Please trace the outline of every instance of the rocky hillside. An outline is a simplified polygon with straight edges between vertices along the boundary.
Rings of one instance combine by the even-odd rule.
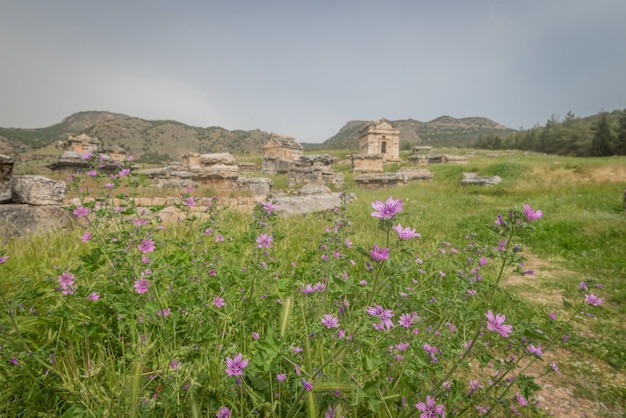
[[[259,153],[270,135],[259,130],[245,131],[237,130],[231,131],[218,127],[203,128],[190,126],[174,121],[149,121],[125,115],[108,112],[89,111],[74,114],[67,117],[60,123],[46,128],[32,129],[0,128],[0,153],[14,156],[18,156],[33,150],[41,149],[62,140],[66,140],[68,136],[83,133],[101,139],[106,149],[123,148],[129,154],[147,162],[160,162],[180,159],[181,153],[192,152],[205,153],[227,151],[238,154],[247,153]]]
[[[142,161],[158,163],[180,159],[181,154],[189,152],[209,153],[226,151],[235,154],[260,153],[262,147],[267,141],[269,134],[260,130],[245,131],[239,130],[230,131],[219,127],[194,127],[170,120],[156,121],[149,121],[117,113],[94,111],[87,111],[70,115],[57,124],[44,128],[32,129],[0,128],[0,153],[17,157],[25,155],[32,151],[46,148],[54,150],[53,144],[67,139],[68,135],[77,135],[83,133],[103,141],[105,149],[121,148]],[[471,118],[455,119],[447,115],[425,123],[411,119],[392,121],[400,130],[401,148],[407,149],[416,144],[425,144],[437,146],[450,145],[465,145],[482,135],[494,133],[500,134],[513,131],[488,119],[482,118]],[[323,149],[334,149],[357,150],[360,129],[371,121],[350,121],[335,135],[321,144],[303,144],[306,150]],[[60,154],[62,150],[57,147],[56,151]]]
[[[412,119],[391,121],[400,131],[401,149],[407,149],[416,144],[439,146],[468,146],[470,142],[476,140],[479,136],[491,133],[506,133],[514,131],[488,119],[479,117],[471,117],[458,119],[448,116],[443,116],[428,122],[422,122]],[[332,149],[358,149],[359,131],[371,121],[350,121],[335,135],[320,145],[306,144],[309,148]]]

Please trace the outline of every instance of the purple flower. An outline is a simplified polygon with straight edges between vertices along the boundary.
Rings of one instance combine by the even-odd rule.
[[[4,264],[9,257],[10,256],[0,256],[0,264]]]
[[[560,376],[561,374],[561,373],[558,367],[555,362],[551,362],[549,365],[556,374]]]
[[[285,378],[287,377],[285,373],[280,373],[276,375],[276,379],[278,382],[282,382],[287,379]]]
[[[385,203],[378,201],[373,202],[372,205],[375,211],[371,213],[371,215],[380,219],[391,219],[402,210],[402,199],[395,200],[390,196]]]
[[[100,297],[97,292],[93,291],[89,296],[88,294],[87,299],[88,299],[92,301],[97,301],[101,298]]]
[[[171,309],[172,308],[163,308],[165,309],[156,311],[156,315],[158,316],[162,316],[165,318],[166,318],[170,315]]]
[[[415,404],[415,407],[422,412],[419,418],[435,418],[439,415],[444,417],[444,405],[440,404],[440,405],[435,406],[435,399],[427,395],[426,399],[426,403],[422,402]]]
[[[528,401],[518,392],[516,395],[517,402],[522,406],[524,406],[528,405]]]
[[[188,207],[192,207],[196,206],[196,198],[194,197],[188,197],[184,200],[183,205]]]
[[[381,262],[389,258],[389,248],[380,248],[375,244],[374,243],[374,247],[370,252],[370,254],[373,260],[377,262]]]
[[[311,383],[307,382],[303,377],[302,382],[302,383],[306,391],[311,391],[313,387]]]
[[[150,239],[143,239],[141,244],[137,245],[138,250],[145,254],[146,253],[153,252],[155,248],[154,241]]]
[[[603,299],[599,298],[599,297],[592,293],[590,294],[586,294],[585,297],[585,302],[586,302],[594,306],[598,306],[603,303]]]
[[[530,344],[527,348],[529,352],[540,357],[544,354],[543,353],[541,349],[541,346],[537,347],[536,347],[532,344]]]
[[[146,279],[142,277],[141,279],[134,282],[134,286],[135,290],[138,294],[142,294],[147,292],[150,282]]]
[[[375,329],[382,329],[383,324],[388,330],[394,325],[390,318],[394,316],[393,310],[385,309],[380,305],[376,305],[375,307],[368,307],[366,310],[367,313],[373,316],[380,318],[381,322],[380,326],[376,326],[380,324],[374,324]]]
[[[494,315],[490,309],[485,315],[488,320],[487,326],[488,330],[498,332],[502,337],[508,338],[510,332],[512,332],[512,326],[508,325],[503,325],[504,321],[506,320],[506,316],[502,314],[498,314]]]
[[[89,213],[89,208],[81,206],[79,206],[73,210],[73,214],[77,216],[78,218],[82,218],[88,215]]]
[[[86,242],[90,241],[92,237],[90,231],[85,231],[82,237],[81,236],[81,241],[85,243]]]
[[[130,173],[130,169],[128,168],[126,168],[119,171],[118,175],[120,177],[128,176]]]
[[[11,364],[16,365],[19,363],[18,360],[13,357],[11,357],[9,361]]]
[[[406,313],[400,315],[399,324],[400,325],[403,327],[408,328],[412,326],[413,322],[413,318],[411,314],[406,314]]]
[[[222,407],[216,414],[216,418],[230,418],[231,414],[231,412],[229,408],[227,407]]]
[[[182,363],[174,359],[173,359],[170,364],[170,369],[174,370],[178,370],[180,367]]]
[[[274,211],[279,208],[271,202],[269,201],[265,201],[267,202],[262,202],[262,207],[266,212],[270,212]]]
[[[326,326],[328,329],[337,328],[338,328],[338,318],[335,317],[331,314],[325,314],[325,315],[321,320],[322,324]]]
[[[530,205],[523,205],[524,213],[528,222],[531,222],[542,217],[543,214],[541,210],[536,211],[531,208]]]
[[[229,377],[234,376],[239,376],[243,374],[243,368],[247,367],[248,363],[248,359],[242,359],[242,353],[239,353],[232,358],[226,358],[226,364],[227,368],[225,371]]]
[[[224,299],[218,296],[217,296],[213,299],[212,304],[218,308],[224,307],[225,303]]]
[[[273,236],[265,233],[264,233],[259,236],[256,239],[257,245],[258,243],[257,248],[271,248],[273,240]]]
[[[421,234],[415,232],[415,228],[411,229],[410,227],[403,228],[401,224],[399,224],[391,228],[396,231],[400,240],[407,240],[416,237],[421,237]]]
[[[61,286],[63,296],[64,295],[70,295],[75,293],[76,287],[74,283],[75,275],[65,270],[61,275],[57,277],[57,280]]]

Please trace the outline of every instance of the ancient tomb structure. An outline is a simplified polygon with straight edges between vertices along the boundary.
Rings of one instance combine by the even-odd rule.
[[[189,153],[182,156],[182,162],[173,162],[164,167],[138,170],[137,173],[152,179],[153,186],[167,188],[196,187],[202,185],[209,186],[220,192],[232,192],[244,190],[248,191],[255,196],[264,196],[270,193],[272,184],[271,179],[240,176],[239,167],[234,156],[229,153],[215,153],[209,154]]]
[[[376,122],[372,122],[361,129],[359,141],[359,153],[370,155],[382,154],[384,162],[397,162],[401,161],[399,156],[400,146],[400,130],[394,126],[391,122],[383,118]]]
[[[339,187],[343,186],[344,181],[343,174],[339,173],[335,174],[333,170],[334,156],[327,154],[311,154],[301,156],[299,160],[292,162],[292,167],[288,172],[288,188],[296,188],[306,184],[319,185],[333,185]]]
[[[304,148],[292,137],[271,133],[268,142],[262,148],[263,156],[262,169],[262,173],[267,174],[287,173],[293,165],[293,161],[298,161],[304,154]]]
[[[60,170],[63,171],[74,171],[86,169],[91,167],[88,162],[82,156],[92,153],[99,155],[101,163],[100,169],[104,171],[112,172],[119,169],[118,162],[123,161],[126,157],[125,151],[119,148],[115,150],[104,150],[101,141],[97,138],[93,138],[84,133],[77,136],[68,136],[68,140],[61,143],[64,149],[63,153],[56,162],[51,163],[46,166],[54,171]]]
[[[430,157],[434,149],[432,146],[415,146],[412,148],[413,154],[407,159],[414,164],[423,165],[427,165]]]

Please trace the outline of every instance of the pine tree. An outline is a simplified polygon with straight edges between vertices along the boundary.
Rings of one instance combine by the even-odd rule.
[[[591,149],[591,156],[608,156],[612,155],[610,144],[612,143],[612,137],[608,120],[606,112],[602,114],[598,123],[593,129],[594,133],[592,140]]]

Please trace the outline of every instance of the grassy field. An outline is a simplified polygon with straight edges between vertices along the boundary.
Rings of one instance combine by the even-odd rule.
[[[492,237],[486,225],[493,224],[496,215],[526,203],[543,212],[543,218],[534,225],[536,231],[523,233],[525,268],[534,270],[534,275],[516,275],[509,268],[501,284],[519,298],[517,318],[523,320],[525,316],[556,314],[557,329],[569,306],[562,301],[578,298],[581,281],[601,284],[602,307],[574,324],[561,324],[568,341],[543,360],[557,359],[563,376],[544,376],[536,370],[544,390],[539,392],[541,404],[532,414],[622,417],[626,410],[626,261],[626,217],[623,192],[626,188],[626,157],[584,159],[520,153],[501,153],[496,156],[480,151],[472,152],[467,165],[433,165],[426,167],[435,174],[433,181],[415,181],[401,188],[365,190],[356,187],[347,166],[340,166],[346,177],[345,190],[355,192],[358,199],[348,205],[346,217],[355,225],[352,240],[356,246],[375,242],[380,233],[371,226],[371,202],[392,196],[403,199],[402,225],[414,227],[422,236],[422,248],[439,248],[442,242],[461,243],[470,235],[480,242],[489,242]],[[4,249],[10,257],[0,268],[0,290],[10,302],[11,295],[36,283],[44,283],[55,271],[74,264],[89,251],[75,230],[50,236],[36,236],[9,242]],[[306,260],[319,243],[314,239],[333,219],[327,213],[277,220],[276,229],[284,232],[273,248],[273,254],[277,260]],[[499,175],[503,181],[495,187],[460,186],[461,173],[470,171],[485,175]],[[221,218],[222,228],[233,234],[248,234],[250,219],[246,215],[231,213]],[[0,317],[2,329],[11,328],[8,307],[4,307]],[[183,238],[187,231],[183,228],[170,233]],[[440,150],[454,154],[463,154],[471,150]],[[274,184],[287,184],[280,177]]]

